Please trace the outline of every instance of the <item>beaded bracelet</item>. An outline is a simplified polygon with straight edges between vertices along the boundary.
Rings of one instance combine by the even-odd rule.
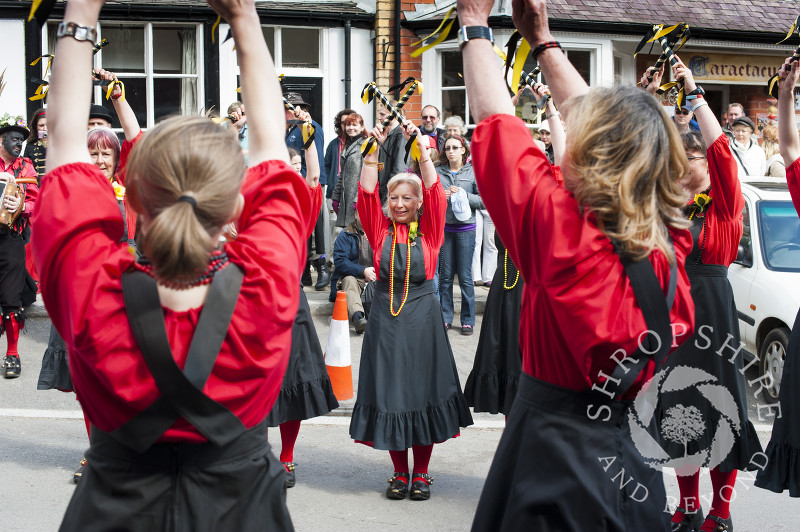
[[[372,166],[377,167],[378,171],[382,171],[384,167],[384,163],[375,161],[364,160],[363,163],[367,166]]]
[[[551,48],[557,48],[562,49],[560,43],[556,41],[546,41],[538,45],[532,50],[531,55],[535,61],[537,59],[538,55],[545,50]]]

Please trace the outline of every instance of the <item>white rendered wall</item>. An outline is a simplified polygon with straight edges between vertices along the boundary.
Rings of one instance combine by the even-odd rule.
[[[5,71],[4,79],[6,84],[0,99],[0,116],[6,113],[23,116],[27,122],[26,100],[24,27],[24,21],[20,19],[0,20],[0,35],[3,35],[3,57],[0,61],[0,72]]]

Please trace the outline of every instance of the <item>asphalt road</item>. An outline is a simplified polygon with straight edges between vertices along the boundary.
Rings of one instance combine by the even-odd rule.
[[[463,430],[461,437],[436,446],[432,458],[430,472],[435,479],[432,499],[426,502],[388,501],[383,495],[392,467],[387,454],[353,443],[349,437],[347,410],[353,401],[345,401],[339,413],[304,422],[295,450],[298,485],[288,491],[288,505],[297,530],[362,531],[393,529],[422,530],[468,530],[503,426],[502,416],[475,415],[476,426]],[[20,341],[23,369],[21,378],[0,381],[0,446],[4,451],[0,457],[0,484],[4,490],[4,503],[0,526],[1,531],[40,531],[56,530],[74,489],[71,477],[87,445],[85,427],[73,394],[36,390],[36,383],[49,332],[49,320],[31,319]],[[753,487],[752,480],[741,474],[732,508],[736,531],[800,531],[797,522],[797,503],[785,494],[778,495]],[[463,385],[471,368],[481,320],[479,314],[474,337],[460,336],[457,326],[449,335]],[[350,334],[354,381],[357,388],[358,363],[362,337]],[[317,315],[315,322],[324,349],[329,329],[328,319]],[[763,442],[768,440],[771,420],[753,418]],[[711,489],[708,475],[701,476],[701,498],[707,511]],[[670,496],[677,496],[675,477],[668,470],[664,478]],[[752,415],[758,412],[759,399],[748,394]],[[279,453],[280,439],[276,430],[271,433],[275,453]]]

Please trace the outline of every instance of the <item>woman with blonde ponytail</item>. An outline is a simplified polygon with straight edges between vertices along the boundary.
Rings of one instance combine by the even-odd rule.
[[[119,239],[124,224],[107,179],[90,161],[81,129],[89,113],[90,80],[72,74],[91,68],[91,44],[66,35],[57,42],[58,59],[51,78],[48,159],[40,210],[33,223],[40,228],[34,250],[40,265],[42,293],[52,320],[67,345],[74,388],[92,429],[86,468],[65,515],[61,530],[114,529],[139,530],[289,530],[293,527],[285,504],[284,471],[267,444],[265,419],[278,394],[289,355],[291,328],[298,306],[298,283],[305,256],[305,235],[321,193],[318,183],[305,181],[290,167],[283,136],[285,124],[280,90],[253,0],[212,0],[208,3],[230,24],[236,45],[249,127],[249,170],[237,139],[205,117],[175,117],[162,122],[135,142],[126,169],[127,198],[140,217],[141,248],[147,260],[138,260]],[[69,0],[64,23],[94,28],[103,0]],[[236,240],[219,245],[223,227],[234,221],[240,229]]]

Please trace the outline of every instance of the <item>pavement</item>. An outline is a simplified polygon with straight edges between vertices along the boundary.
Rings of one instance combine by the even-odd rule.
[[[350,399],[331,414],[303,422],[295,450],[298,485],[287,492],[288,506],[297,531],[370,531],[392,529],[458,531],[469,530],[483,485],[505,422],[500,415],[474,414],[475,424],[463,430],[460,437],[435,446],[431,462],[432,498],[428,502],[390,501],[383,496],[392,469],[388,454],[353,443],[348,434],[349,416],[355,399]],[[56,531],[74,489],[71,476],[87,446],[85,427],[74,393],[36,390],[40,361],[47,344],[50,323],[43,308],[34,307],[20,340],[23,369],[20,379],[0,381],[0,474],[0,486],[4,486],[4,509],[0,524],[0,531]],[[740,473],[731,509],[737,531],[798,531],[796,503],[785,494],[774,494],[754,487],[750,473]],[[461,336],[457,324],[449,335],[462,387],[471,369],[483,315],[478,312],[474,336]],[[326,349],[332,305],[327,300],[328,293],[306,288],[320,342]],[[771,431],[770,420],[755,417],[759,400],[748,391],[750,411],[763,444],[767,442]],[[350,341],[354,387],[356,391],[362,337],[351,330]],[[700,484],[702,505],[708,510],[711,490],[708,474],[702,475]],[[678,496],[674,473],[667,469],[664,480],[670,497]],[[276,456],[281,443],[277,429],[269,431]],[[488,290],[478,286],[476,293],[481,313]],[[580,501],[575,501],[576,511],[580,511]]]

